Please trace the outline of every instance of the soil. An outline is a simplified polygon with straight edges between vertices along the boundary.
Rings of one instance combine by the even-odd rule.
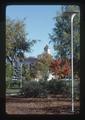
[[[67,98],[64,99],[60,98],[27,98],[11,97],[6,97],[6,113],[9,114],[67,114],[65,115],[69,114],[79,114],[80,108],[80,103],[77,99],[74,103],[74,107],[75,111],[74,113],[71,111],[71,99]]]

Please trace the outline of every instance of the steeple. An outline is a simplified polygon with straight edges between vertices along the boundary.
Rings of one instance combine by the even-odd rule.
[[[50,54],[51,54],[50,51],[50,50],[47,44],[46,45],[44,48],[44,52]]]

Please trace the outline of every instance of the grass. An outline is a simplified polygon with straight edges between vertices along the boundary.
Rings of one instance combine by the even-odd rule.
[[[19,93],[20,89],[21,88],[16,89],[12,88],[13,89],[6,89],[6,95],[15,94],[17,95]]]

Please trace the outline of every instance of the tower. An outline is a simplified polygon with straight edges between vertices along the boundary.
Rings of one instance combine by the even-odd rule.
[[[46,45],[44,48],[44,53],[51,54],[50,50],[47,44]]]

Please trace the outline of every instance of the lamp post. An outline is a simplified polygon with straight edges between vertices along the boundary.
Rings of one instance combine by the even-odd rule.
[[[20,84],[21,87],[19,88],[22,88],[22,63],[20,64],[21,74],[21,78],[20,76],[21,82],[21,86]]]
[[[69,15],[71,16],[71,66],[72,70],[71,74],[72,80],[72,112],[74,112],[74,79],[73,66],[73,20],[76,15],[78,12],[64,12],[63,14],[64,16]]]

